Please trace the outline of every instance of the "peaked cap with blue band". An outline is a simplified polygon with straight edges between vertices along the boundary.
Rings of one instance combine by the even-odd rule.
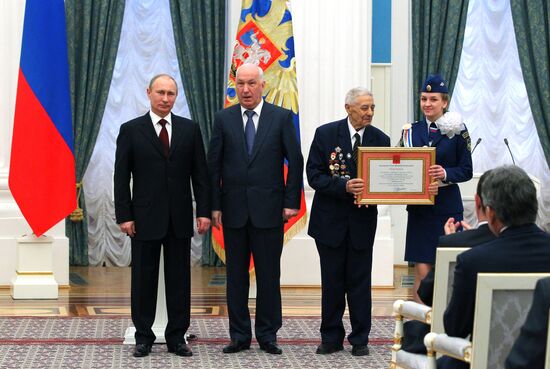
[[[425,81],[422,87],[421,92],[436,93],[436,92],[449,94],[447,85],[445,81],[440,74],[434,74],[428,76]]]

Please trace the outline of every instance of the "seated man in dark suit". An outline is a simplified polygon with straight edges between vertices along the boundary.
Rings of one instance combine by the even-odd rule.
[[[458,256],[455,270],[452,296],[444,315],[445,334],[466,338],[472,334],[474,317],[477,277],[478,273],[497,273],[501,272],[518,273],[550,272],[550,235],[542,230],[535,224],[538,208],[535,187],[528,175],[518,166],[504,166],[493,169],[487,176],[482,187],[482,198],[490,229],[497,236],[495,240],[471,249]],[[444,357],[438,360],[438,368],[469,368],[468,364],[448,357]]]
[[[439,238],[438,247],[474,247],[492,240],[496,238],[489,228],[482,201],[481,195],[483,183],[490,170],[484,173],[480,178],[477,185],[475,197],[475,209],[478,220],[478,227],[473,229],[464,221],[454,223],[454,218],[449,218],[445,225],[445,235]],[[415,320],[411,320],[404,323],[404,335],[402,341],[402,349],[408,352],[415,353],[426,353],[426,348],[423,341],[426,334],[430,333],[430,325]],[[417,292],[421,300],[428,306],[432,306],[434,289],[434,282],[435,268],[432,268],[425,278],[421,282]],[[457,232],[457,230],[460,226],[467,231]]]
[[[506,369],[519,369],[523,368],[536,369],[543,369],[545,364],[545,359],[549,321],[550,299],[550,277],[538,280],[535,290],[532,305],[525,322],[521,330],[520,334],[510,352],[505,364]]]

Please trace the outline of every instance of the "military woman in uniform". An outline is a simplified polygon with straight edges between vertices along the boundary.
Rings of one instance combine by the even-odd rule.
[[[435,253],[439,236],[444,234],[444,225],[449,217],[454,217],[456,222],[463,219],[463,208],[461,195],[457,183],[467,181],[472,178],[472,162],[470,150],[470,138],[467,129],[458,113],[446,112],[449,102],[448,86],[441,76],[436,74],[428,76],[421,89],[420,106],[425,119],[404,126],[399,146],[410,147],[436,147],[436,164],[429,167],[429,174],[433,181],[429,189],[432,194],[436,194],[434,205],[411,205],[407,206],[408,216],[406,243],[405,260],[415,264],[414,298],[418,301],[417,289],[421,280],[430,270],[435,262]]]

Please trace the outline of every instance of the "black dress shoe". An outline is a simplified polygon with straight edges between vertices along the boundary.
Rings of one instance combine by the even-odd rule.
[[[176,345],[167,345],[168,351],[168,352],[173,353],[174,353],[178,356],[188,357],[193,355],[192,351],[191,350],[187,344],[183,343],[179,343]]]
[[[267,342],[265,343],[260,343],[260,349],[270,354],[282,354],[282,349],[280,348],[279,347],[276,342]]]
[[[322,343],[317,347],[316,354],[327,355],[325,354],[330,354],[343,350],[343,345],[341,344],[336,344]]]
[[[237,353],[241,351],[250,349],[250,342],[242,341],[232,340],[229,345],[225,346],[223,349],[223,353]]]
[[[133,354],[134,357],[143,357],[148,356],[151,351],[152,345],[150,344],[136,344],[135,347]]]
[[[352,355],[355,356],[364,356],[369,355],[369,349],[367,345],[353,345],[352,350]]]

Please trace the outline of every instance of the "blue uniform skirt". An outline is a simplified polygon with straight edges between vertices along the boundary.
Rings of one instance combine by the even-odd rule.
[[[424,212],[419,213],[415,211],[408,211],[408,218],[406,238],[405,260],[411,262],[435,264],[435,255],[440,236],[444,235],[444,225],[449,217],[454,217],[457,222],[463,219],[463,213],[441,215],[428,212]]]

